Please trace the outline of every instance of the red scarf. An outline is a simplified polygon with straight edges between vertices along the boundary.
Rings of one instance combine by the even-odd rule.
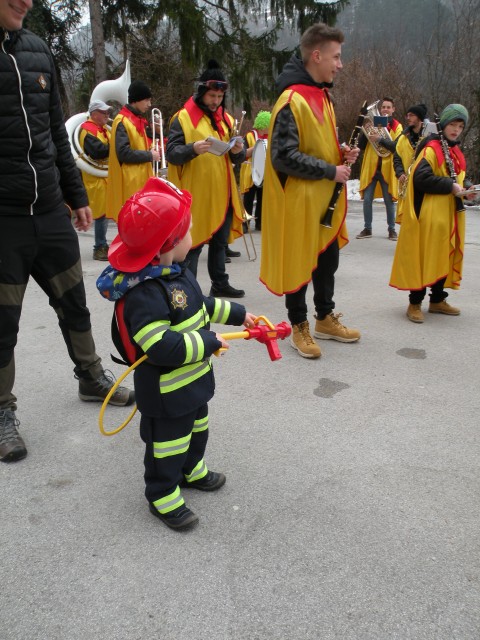
[[[184,107],[190,118],[192,125],[196,129],[201,119],[205,115],[207,115],[205,111],[200,108],[191,97],[184,105]],[[223,107],[219,107],[216,111],[211,113],[215,123],[217,132],[219,133],[220,138],[227,137],[228,131],[228,126],[224,120],[224,112]]]
[[[139,134],[148,140],[148,136],[146,134],[145,129],[148,124],[148,122],[144,116],[136,115],[125,106],[120,110],[119,114],[131,121],[134,126]]]
[[[86,121],[81,125],[81,129],[83,129],[94,135],[96,137],[98,133],[102,133],[106,139],[108,137],[107,134],[108,133],[106,128],[98,125],[92,121]]]
[[[449,147],[449,153],[454,165],[455,171],[457,175],[462,171],[466,171],[466,161],[463,153],[458,146]],[[430,146],[435,152],[439,166],[445,163],[445,159],[442,146],[440,140],[432,140],[425,146]]]

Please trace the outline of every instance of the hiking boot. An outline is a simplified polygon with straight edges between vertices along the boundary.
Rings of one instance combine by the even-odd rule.
[[[438,313],[447,315],[456,316],[460,315],[460,309],[452,306],[444,300],[440,302],[436,303],[430,302],[428,311],[431,313]]]
[[[167,513],[163,514],[158,511],[153,504],[149,503],[149,511],[163,522],[169,527],[176,530],[182,530],[191,527],[196,524],[199,520],[198,516],[192,512],[189,508],[184,505]]]
[[[14,411],[10,409],[0,409],[0,460],[4,462],[13,462],[25,458],[27,454],[27,450],[24,442],[17,430],[20,423],[16,416]]]
[[[372,231],[373,230],[364,228],[356,237],[357,239],[361,239],[370,238],[372,237]]]
[[[424,323],[424,316],[421,310],[421,304],[409,304],[406,314],[409,320],[416,323]]]
[[[104,370],[97,379],[79,378],[79,396],[82,401],[95,401],[102,402],[108,394],[115,382],[115,378],[110,371]],[[135,392],[123,386],[119,386],[109,401],[109,404],[117,406],[130,406],[135,400]]]
[[[350,329],[343,325],[338,318],[342,318],[342,313],[336,314],[330,313],[323,320],[316,319],[314,336],[323,339],[333,339],[342,342],[353,342],[359,340],[360,336],[360,332],[356,329]]]
[[[320,347],[316,344],[311,335],[308,320],[301,323],[292,325],[291,346],[296,349],[301,356],[305,358],[319,358],[321,355]]]
[[[395,230],[389,230],[388,233],[388,239],[393,241],[397,241],[398,237],[398,236]]]
[[[227,246],[226,251],[226,257],[232,258],[241,257],[241,252],[232,250]]]
[[[216,297],[241,298],[245,296],[245,290],[236,289],[227,283],[227,284],[221,287],[218,287],[212,284],[209,296]]]
[[[108,249],[109,249],[108,245],[103,245],[103,246],[96,248],[94,248],[93,253],[93,258],[94,260],[103,261],[107,261],[108,259]]]
[[[179,483],[181,487],[193,488],[198,489],[204,491],[214,491],[222,487],[226,483],[226,478],[224,474],[212,471],[209,470],[205,476],[197,481],[189,482],[185,479]]]

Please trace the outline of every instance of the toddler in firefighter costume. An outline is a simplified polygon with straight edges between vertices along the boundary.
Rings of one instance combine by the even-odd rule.
[[[204,457],[208,436],[208,401],[213,397],[215,384],[210,357],[221,348],[229,348],[224,339],[210,329],[210,322],[253,327],[255,318],[242,305],[222,299],[204,296],[196,279],[183,263],[191,246],[191,195],[160,178],[150,178],[144,188],[128,199],[119,214],[118,226],[119,234],[112,243],[109,252],[110,265],[103,272],[96,283],[100,293],[117,304],[117,317],[119,312],[119,300],[123,300],[122,316],[127,336],[121,336],[128,354],[128,339],[134,347],[134,361],[146,353],[149,358],[135,369],[136,400],[141,414],[140,433],[145,445],[145,492],[151,513],[173,529],[184,529],[198,523],[198,518],[185,504],[180,487],[189,487],[207,491],[219,489],[225,482],[225,475],[207,469]]]

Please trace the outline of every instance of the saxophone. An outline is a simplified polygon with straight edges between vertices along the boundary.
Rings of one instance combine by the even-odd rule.
[[[374,124],[374,116],[380,116],[378,108],[379,99],[376,102],[368,106],[366,115],[363,122],[362,129],[367,137],[369,142],[373,147],[378,156],[385,158],[389,156],[391,152],[377,142],[374,142],[369,138],[370,134],[375,134],[381,136],[382,138],[391,140],[391,135],[386,127],[376,127]]]

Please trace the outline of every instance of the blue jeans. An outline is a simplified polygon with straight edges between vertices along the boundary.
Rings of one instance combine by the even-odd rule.
[[[377,170],[369,186],[364,191],[363,198],[364,202],[363,206],[364,220],[364,224],[365,228],[370,230],[372,229],[373,213],[373,203],[375,188],[378,181],[381,187],[382,192],[386,208],[388,230],[395,231],[395,205],[388,191],[388,185],[381,173],[381,171]]]
[[[105,216],[94,220],[94,249],[97,249],[108,244],[106,237],[108,226],[108,220]]]

